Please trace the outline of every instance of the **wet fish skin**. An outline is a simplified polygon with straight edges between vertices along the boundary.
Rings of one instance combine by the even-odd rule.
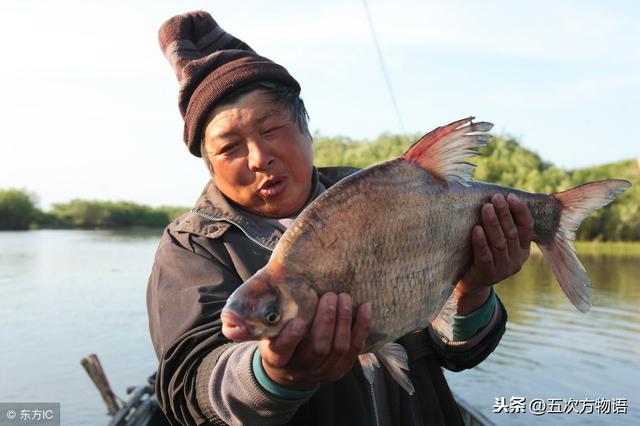
[[[287,274],[304,276],[319,294],[349,292],[355,305],[371,302],[374,321],[371,336],[365,352],[398,338],[410,331],[426,327],[437,315],[453,291],[453,286],[472,263],[471,231],[480,221],[480,208],[495,194],[515,194],[528,204],[536,224],[535,240],[548,241],[556,226],[561,206],[551,195],[534,194],[498,185],[474,182],[467,186],[444,181],[413,164],[399,158],[376,167],[362,171],[317,201],[313,208],[306,210],[285,234],[273,253],[270,263],[286,265]]]

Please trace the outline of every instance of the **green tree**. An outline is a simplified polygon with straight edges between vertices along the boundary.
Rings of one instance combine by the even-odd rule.
[[[615,178],[627,179],[633,183],[612,205],[595,212],[583,224],[577,233],[578,239],[612,241],[640,241],[640,164],[635,159],[575,170],[563,170],[544,160],[537,154],[521,146],[514,137],[493,137],[485,148],[481,149],[482,156],[470,160],[476,164],[475,179],[534,192],[550,193],[562,191],[590,181]],[[34,224],[41,227],[80,227],[84,228],[141,226],[162,227],[190,209],[182,207],[162,206],[156,208],[125,201],[109,201],[73,200],[67,203],[54,204],[49,212],[41,212],[35,206],[35,198],[24,191],[12,189],[0,192],[0,229],[25,229]],[[328,137],[315,135],[313,145],[315,164],[319,166],[351,166],[363,168],[402,155],[421,134],[406,136],[385,133],[372,140],[358,140],[344,136]]]
[[[521,146],[516,139],[509,137],[493,137],[486,146],[480,150],[482,156],[469,160],[478,166],[473,177],[477,180],[489,182],[533,192],[550,193],[562,191],[591,181],[615,178],[626,179],[632,182],[633,186],[620,195],[613,204],[595,212],[583,223],[577,234],[578,239],[611,241],[615,240],[640,241],[640,164],[636,161],[630,160],[599,166],[567,171],[559,168],[544,160],[537,154]],[[372,141],[365,140],[360,141],[346,137],[335,137],[329,138],[316,135],[314,141],[314,154],[316,164],[320,166],[332,165],[343,166],[366,167],[402,155],[414,140],[418,139],[419,135],[412,137],[384,134]]]
[[[8,189],[4,190],[0,190],[0,230],[21,230],[28,229],[32,222],[39,212],[36,206],[35,196],[23,190],[13,189]]]

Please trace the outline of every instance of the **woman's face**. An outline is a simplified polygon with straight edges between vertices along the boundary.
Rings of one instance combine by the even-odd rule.
[[[309,195],[312,184],[312,153],[310,136],[301,132],[291,118],[289,110],[275,103],[262,91],[256,90],[241,97],[234,103],[217,107],[212,111],[204,133],[205,152],[211,165],[216,186],[227,197],[250,212],[267,217],[277,218],[290,216],[302,209]]]

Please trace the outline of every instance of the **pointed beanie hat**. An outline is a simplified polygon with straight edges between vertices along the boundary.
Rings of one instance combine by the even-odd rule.
[[[204,132],[205,121],[217,102],[224,96],[235,89],[252,82],[263,80],[275,81],[285,84],[300,93],[300,85],[283,67],[264,57],[258,55],[247,44],[224,31],[208,13],[203,11],[197,11],[176,16],[166,21],[159,30],[159,40],[161,49],[173,68],[180,84],[179,95],[179,108],[184,121],[184,141],[192,155],[200,157],[200,143]]]

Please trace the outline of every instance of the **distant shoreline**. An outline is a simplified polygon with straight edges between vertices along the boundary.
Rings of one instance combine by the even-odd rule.
[[[579,240],[574,242],[578,256],[583,255],[604,255],[608,254],[615,255],[640,255],[640,241],[597,241]],[[103,231],[126,232],[130,231],[151,232],[156,232],[159,234],[164,230],[166,226],[155,226],[133,225],[132,226],[110,227],[43,227],[19,230],[0,229],[0,234],[11,232],[20,232],[24,233],[40,231]],[[531,248],[533,254],[542,254],[536,244],[532,243]]]
[[[589,182],[612,178],[628,180],[634,184],[623,193],[610,205],[591,214],[576,232],[578,239],[586,241],[600,240],[607,241],[640,241],[640,163],[636,158],[609,164],[577,170],[564,170],[544,160],[537,154],[520,146],[516,139],[505,137],[494,137],[482,151],[483,156],[473,160],[477,167],[473,179],[528,191],[548,194],[562,191]],[[153,207],[129,201],[108,201],[76,199],[65,203],[54,204],[46,212],[37,208],[37,196],[21,189],[0,189],[0,229],[120,229],[134,226],[162,228],[190,209],[186,207],[170,206]],[[340,137],[330,138],[318,136],[314,141],[314,157],[316,165],[351,166],[363,168],[403,154],[415,138],[404,135],[382,135],[374,141],[361,141]]]

